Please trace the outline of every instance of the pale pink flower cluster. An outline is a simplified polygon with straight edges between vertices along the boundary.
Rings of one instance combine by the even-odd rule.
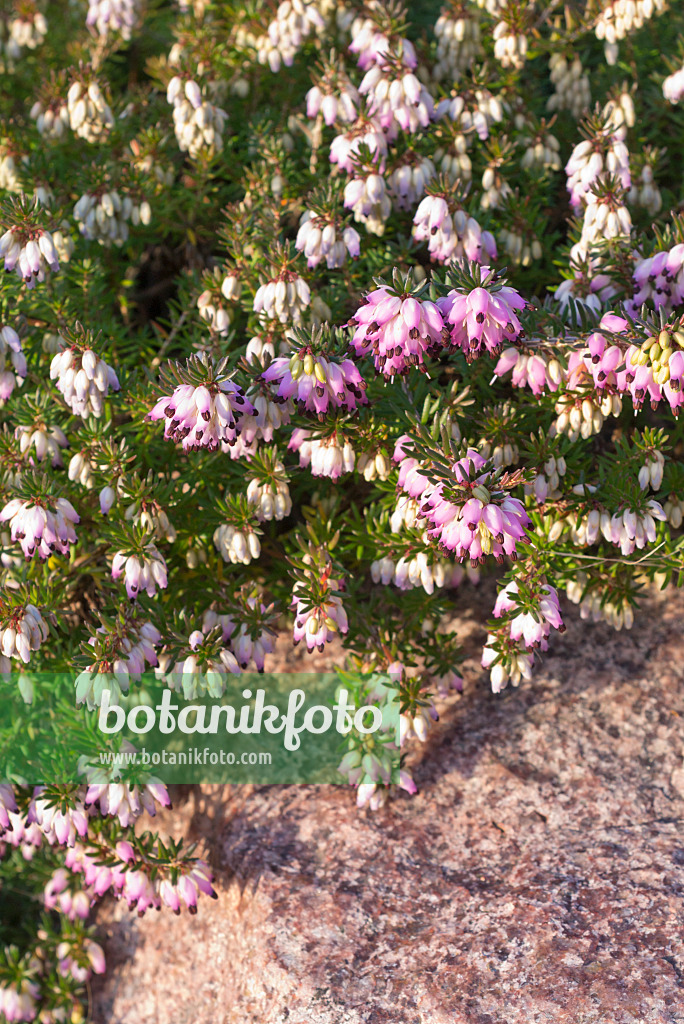
[[[398,53],[386,52],[376,56],[373,63],[368,69],[359,87],[359,93],[366,96],[369,115],[377,118],[380,125],[390,138],[395,138],[399,129],[410,134],[427,127],[434,113],[434,99],[413,72],[415,65],[415,53],[403,46]]]
[[[154,597],[157,588],[165,589],[167,585],[167,569],[165,560],[153,543],[148,543],[145,548],[144,553],[137,555],[118,551],[114,556],[112,564],[112,577],[115,581],[123,575],[127,593],[130,600],[135,601],[141,591],[145,591],[149,597]]]
[[[337,135],[333,140],[330,147],[330,162],[338,165],[340,169],[350,174],[354,173],[359,150],[362,145],[366,145],[374,157],[379,173],[383,173],[385,160],[387,153],[387,139],[381,127],[376,119],[361,115],[354,124],[347,132]]]
[[[311,299],[310,288],[306,281],[291,271],[282,272],[278,277],[265,282],[258,288],[253,301],[253,308],[263,322],[270,320],[276,320],[281,323],[299,325],[302,320],[302,313],[309,306]]]
[[[44,795],[46,787],[40,786],[35,789],[27,816],[27,824],[36,824],[51,846],[55,844],[73,846],[78,836],[82,837],[86,835],[88,830],[88,812],[81,800],[76,799],[73,807],[65,806],[63,810],[59,800]]]
[[[77,847],[67,853],[66,866],[75,873],[83,873],[85,882],[95,895],[101,896],[110,891],[115,897],[124,899],[130,910],[135,909],[140,916],[149,908],[160,909],[163,904],[179,914],[183,904],[192,915],[196,912],[198,896],[202,893],[216,899],[216,894],[212,885],[212,872],[203,860],[191,859],[180,864],[169,878],[162,872],[152,872],[145,870],[138,860],[131,844],[122,839],[116,845],[114,851],[120,862],[112,865],[102,863],[102,858],[96,849]]]
[[[210,650],[203,649],[208,630],[203,625],[202,629],[195,629],[190,633],[185,650],[181,651],[179,660],[174,663],[169,655],[161,654],[158,676],[164,677],[169,688],[182,693],[186,700],[194,700],[200,697],[209,696],[217,699],[224,693],[228,673],[239,675],[241,670],[233,653],[227,646],[215,651],[212,645]]]
[[[333,125],[337,121],[352,123],[356,120],[358,107],[360,103],[358,91],[345,74],[337,73],[333,75],[327,75],[306,93],[307,107],[307,117],[316,118],[321,113],[327,126]]]
[[[673,104],[678,104],[684,95],[684,66],[664,79],[662,87],[664,98]]]
[[[298,644],[301,640],[305,640],[308,651],[312,652],[315,648],[320,652],[324,651],[325,644],[331,642],[336,634],[344,634],[348,632],[348,619],[339,592],[343,587],[342,581],[328,576],[326,596],[318,603],[312,606],[307,596],[307,587],[303,581],[296,581],[293,588],[293,598],[291,606],[295,613],[293,632],[293,644]]]
[[[348,256],[355,260],[360,256],[360,239],[357,231],[351,227],[344,228],[339,236],[334,222],[323,218],[308,209],[303,215],[294,246],[306,256],[308,268],[315,268],[324,258],[329,269],[342,268]]]
[[[509,347],[502,352],[496,365],[494,372],[495,377],[502,376],[512,371],[511,383],[515,387],[529,387],[534,395],[538,396],[548,391],[553,392],[557,391],[564,373],[557,359],[549,359],[542,353],[526,353],[514,347]]]
[[[493,235],[488,231],[483,231],[475,218],[469,215],[462,208],[451,209],[445,197],[441,195],[428,195],[420,202],[413,221],[413,237],[415,241],[428,241],[428,250],[433,261],[447,264],[463,258],[479,263],[496,258],[497,254],[496,244]]]
[[[31,1022],[36,1018],[38,1011],[39,988],[36,982],[23,978],[19,983],[9,982],[0,985],[0,1012],[9,1024],[15,1024],[15,1022]]]
[[[299,451],[300,467],[306,468],[311,466],[312,476],[326,476],[336,481],[343,473],[354,471],[356,459],[355,452],[348,440],[335,433],[329,437],[314,437],[311,431],[301,428],[295,428],[288,444],[289,450]]]
[[[87,937],[80,941],[75,939],[74,944],[79,943],[76,950],[66,939],[58,945],[56,952],[58,959],[57,967],[59,974],[63,977],[72,977],[78,982],[83,984],[89,980],[92,974],[103,974],[106,967],[104,953],[100,945]],[[84,964],[84,955],[86,960]]]
[[[396,166],[388,176],[389,193],[394,205],[397,209],[404,210],[412,209],[418,201],[423,198],[427,185],[436,175],[436,169],[431,159],[426,156],[416,161],[414,157]]]
[[[21,607],[13,607],[7,619],[0,625],[0,674],[8,675],[11,670],[11,658],[16,658],[25,664],[29,663],[32,651],[39,650],[42,643],[48,639],[49,633],[48,627],[39,610],[32,604],[28,603]],[[2,826],[1,803],[0,799],[0,827]]]
[[[374,65],[384,63],[383,57],[392,49],[392,41],[381,32],[375,21],[370,18],[357,18],[352,25],[352,41],[349,47],[350,52],[357,55],[357,61],[360,68],[365,71]],[[404,65],[410,70],[414,70],[418,63],[416,53],[412,43],[408,39],[402,38],[396,41],[394,49],[398,51]]]
[[[586,202],[591,189],[601,175],[607,173],[616,176],[625,189],[629,189],[631,182],[629,162],[629,153],[623,139],[623,132],[619,129],[613,132],[606,132],[592,140],[586,139],[576,145],[565,168],[568,179],[567,188],[570,193],[570,202],[576,213],[580,212],[583,202]]]
[[[352,323],[357,325],[350,343],[356,353],[360,357],[371,354],[377,371],[389,377],[406,374],[412,366],[422,366],[427,355],[443,346],[445,342],[443,317],[438,304],[417,298],[409,294],[398,294],[388,286],[383,286],[367,294],[364,304],[352,317]]]
[[[537,593],[534,611],[525,611],[520,608],[518,583],[513,579],[498,593],[493,612],[495,618],[510,614],[510,636],[513,641],[522,640],[526,648],[546,647],[546,642],[552,627],[563,633],[565,629],[562,619],[557,591],[548,584],[541,585]]]
[[[92,900],[90,895],[85,890],[74,888],[72,877],[65,868],[57,868],[44,887],[43,901],[47,910],[56,910],[71,920],[85,920],[90,912]]]
[[[124,829],[132,824],[145,811],[152,816],[156,816],[157,804],[162,807],[170,807],[170,799],[165,785],[158,782],[150,782],[141,786],[122,783],[93,783],[88,786],[84,802],[87,807],[98,805],[99,813],[104,816],[116,816]]]
[[[353,211],[355,222],[364,224],[368,233],[380,236],[384,235],[385,225],[392,211],[392,202],[384,177],[375,171],[362,171],[357,169],[355,175],[346,185],[344,191],[344,206]]]
[[[102,414],[105,400],[110,390],[118,391],[120,386],[116,371],[89,348],[80,350],[67,346],[53,357],[50,368],[50,379],[55,380],[58,389],[74,414],[86,418],[91,415],[99,418]]]
[[[0,330],[0,400],[7,400],[11,395],[19,379],[22,383],[26,376],[27,370],[26,358],[23,352],[20,338],[16,331],[11,326],[3,326]],[[8,360],[12,368],[7,367]]]
[[[526,302],[514,288],[505,285],[501,286],[494,285],[495,277],[490,274],[490,268],[484,265],[481,269],[482,285],[474,288],[467,292],[454,289],[444,297],[437,300],[437,304],[443,316],[451,344],[462,349],[470,360],[485,351],[491,355],[498,355],[505,343],[510,343],[520,336],[522,329],[515,311],[525,309]]]
[[[70,502],[63,498],[42,499],[35,502],[15,498],[10,500],[0,512],[0,522],[10,522],[10,535],[13,542],[19,541],[26,559],[32,559],[36,554],[44,561],[56,552],[68,556],[71,544],[77,543],[73,524],[78,523],[80,519]]]
[[[643,303],[652,303],[656,310],[662,309],[668,313],[684,302],[684,244],[678,243],[668,250],[662,250],[647,258],[639,258],[633,271],[634,294],[627,306],[628,310],[638,314]]]
[[[224,441],[227,445],[234,445],[241,430],[241,417],[254,414],[255,410],[239,386],[228,379],[204,385],[181,384],[174,389],[172,395],[160,398],[148,415],[151,420],[165,419],[164,437],[181,444],[184,449],[194,451],[206,448],[212,451],[218,450]]]
[[[59,271],[59,261],[57,252],[51,233],[40,228],[28,233],[16,226],[12,226],[0,238],[0,256],[4,261],[5,271],[15,270],[17,274],[27,285],[29,289],[34,288],[36,283],[45,281],[47,270]]]
[[[275,634],[267,629],[263,629],[256,636],[244,621],[236,630],[236,624],[230,615],[219,615],[214,611],[210,609],[203,615],[202,628],[203,633],[207,634],[217,626],[221,627],[224,641],[229,641],[231,650],[239,666],[246,670],[252,660],[259,674],[264,671],[266,655],[274,652],[276,643]],[[257,604],[257,597],[250,596],[246,600],[248,607],[255,610]],[[260,602],[260,610],[263,615],[267,612],[266,606]]]
[[[368,404],[365,395],[366,383],[351,359],[343,359],[340,363],[320,353],[315,355],[309,348],[303,348],[289,357],[276,357],[262,374],[262,379],[276,387],[278,400],[292,400],[297,403],[300,412],[310,412],[322,419],[329,409],[339,408],[353,410],[359,405]]]
[[[146,666],[156,667],[158,663],[155,647],[161,642],[161,634],[151,622],[144,622],[139,625],[129,625],[125,633],[116,637],[116,645],[112,654],[113,636],[102,626],[97,629],[96,635],[90,637],[88,642],[93,648],[97,660],[75,678],[76,704],[87,702],[88,709],[92,710],[100,705],[103,691],[110,689],[112,703],[117,703],[121,694],[128,691],[131,682],[139,681]]]
[[[421,471],[422,467],[418,460],[407,453],[404,448],[411,439],[404,435],[397,443],[393,459],[400,464],[398,486],[406,493],[420,502],[420,517],[428,522],[427,534],[432,540],[437,541],[444,552],[452,552],[459,561],[469,557],[472,563],[484,562],[485,556],[492,554],[501,563],[506,555],[515,560],[517,542],[525,538],[530,521],[520,501],[503,492],[494,490],[489,472],[479,473],[486,465],[486,461],[475,449],[468,449],[466,456],[454,462],[447,481],[443,480],[434,486]],[[454,491],[463,497],[451,498]]]

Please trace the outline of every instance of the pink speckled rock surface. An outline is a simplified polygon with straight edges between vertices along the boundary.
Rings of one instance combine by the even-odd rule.
[[[480,610],[461,616],[469,659],[464,697],[447,702],[430,744],[416,754],[417,797],[402,796],[382,813],[356,812],[349,790],[333,787],[204,788],[181,793],[162,827],[204,843],[218,877],[219,902],[203,900],[197,917],[160,914],[134,920],[120,904],[106,904],[99,916],[109,970],[93,991],[94,1024],[621,1024],[661,1024],[684,1021],[684,689],[684,596],[667,593],[653,597],[630,634],[570,619],[567,635],[557,639],[531,683],[493,697],[477,664]]]

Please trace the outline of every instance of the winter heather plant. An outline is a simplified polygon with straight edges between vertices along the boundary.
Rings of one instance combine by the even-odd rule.
[[[342,639],[346,685],[358,703],[401,702],[401,743],[350,740],[339,768],[363,807],[378,809],[392,796],[392,764],[406,793],[416,791],[401,748],[425,740],[436,717],[434,697],[459,688],[459,637],[447,626],[455,592],[488,573],[499,582],[482,661],[495,692],[528,678],[571,601],[584,618],[630,629],[645,585],[681,581],[684,503],[684,433],[677,417],[684,400],[684,198],[684,7],[673,0],[453,0],[445,6],[336,0],[54,0],[5,0],[0,7],[0,255],[7,271],[0,288],[0,665],[5,695],[18,688],[28,707],[48,673],[70,672],[74,723],[96,713],[104,690],[124,700],[151,669],[182,698],[222,692],[229,674],[268,669],[277,632],[289,632],[315,669],[328,641]],[[87,921],[95,901],[109,892],[142,914],[150,907],[195,911],[199,895],[214,895],[209,867],[188,849],[133,826],[170,800],[161,782],[86,778],[80,785],[6,777],[0,785],[0,1020],[53,1022],[83,1020],[85,985],[106,965]]]

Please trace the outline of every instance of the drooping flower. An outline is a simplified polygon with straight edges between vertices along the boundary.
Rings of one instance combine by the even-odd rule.
[[[50,378],[56,381],[56,386],[74,414],[86,418],[91,415],[99,418],[102,414],[105,400],[110,390],[119,391],[120,385],[116,372],[105,361],[89,348],[81,349],[69,346],[60,351],[53,357],[50,368]]]
[[[442,314],[452,344],[462,349],[470,361],[475,358],[485,350],[491,355],[498,355],[504,344],[512,342],[521,335],[522,328],[515,311],[525,309],[526,302],[514,288],[496,283],[496,274],[485,265],[478,269],[480,284],[466,291],[465,287],[451,290],[446,296],[437,300],[437,304]]]
[[[183,383],[174,387],[171,395],[161,397],[148,415],[151,420],[165,419],[164,437],[181,444],[185,450],[199,450],[203,447],[216,452],[224,443],[229,446],[234,445],[241,430],[241,417],[255,414],[254,408],[239,386],[223,374],[221,365],[215,371],[207,364],[197,360],[193,366],[201,370],[204,383]]]
[[[445,342],[444,320],[437,304],[421,298],[423,288],[412,289],[408,280],[402,288],[397,280],[394,288],[384,285],[367,294],[364,303],[354,315],[351,322],[356,328],[350,343],[358,356],[372,354],[376,369],[388,377],[407,374],[412,366],[423,366],[426,356],[440,348]]]
[[[262,379],[277,386],[277,398],[286,401],[293,399],[298,405],[300,410],[316,414],[322,419],[330,407],[354,410],[358,405],[367,403],[365,395],[366,384],[352,360],[346,359],[338,362],[331,356],[312,350],[311,346],[305,346],[288,357],[276,357],[262,374]]]
[[[114,555],[111,573],[113,579],[117,580],[123,575],[127,593],[130,600],[135,601],[141,591],[145,591],[149,597],[153,597],[156,592],[157,588],[165,589],[167,585],[167,569],[165,560],[153,543],[148,543],[145,547],[143,552],[128,554],[124,551],[119,551]]]
[[[0,513],[0,522],[9,522],[11,539],[20,543],[26,559],[32,559],[36,554],[43,560],[48,558],[55,552],[68,555],[71,544],[76,543],[74,524],[79,522],[80,518],[69,501],[63,498],[41,499],[35,502],[17,498],[9,500]]]

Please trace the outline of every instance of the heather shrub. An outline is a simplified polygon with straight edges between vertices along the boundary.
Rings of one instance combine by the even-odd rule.
[[[341,640],[340,680],[358,705],[399,706],[399,737],[351,735],[340,753],[340,780],[352,785],[358,806],[376,810],[417,787],[404,761],[406,748],[424,742],[436,717],[434,699],[461,688],[459,636],[447,625],[456,590],[474,588],[485,573],[498,581],[481,662],[495,693],[529,678],[572,602],[586,619],[629,630],[647,585],[680,584],[684,490],[680,407],[684,402],[684,222],[680,213],[684,143],[684,10],[666,0],[617,0],[559,5],[548,0],[453,0],[449,4],[202,0],[8,0],[0,8],[0,255],[7,271],[0,286],[0,686],[19,709],[0,737],[6,751],[21,743],[42,687],[56,687],[75,758],[91,733],[104,694],[125,704],[151,674],[182,701],[221,696],[230,677],[271,668],[277,634],[290,633],[312,666],[333,637]],[[0,1020],[83,1020],[85,985],[105,961],[88,920],[96,900],[110,892],[141,913],[152,906],[195,912],[199,894],[214,895],[210,869],[193,851],[134,825],[170,802],[165,784],[148,775],[95,776],[84,768],[82,780],[67,783],[8,772],[0,781]],[[16,893],[31,894],[19,914]]]

